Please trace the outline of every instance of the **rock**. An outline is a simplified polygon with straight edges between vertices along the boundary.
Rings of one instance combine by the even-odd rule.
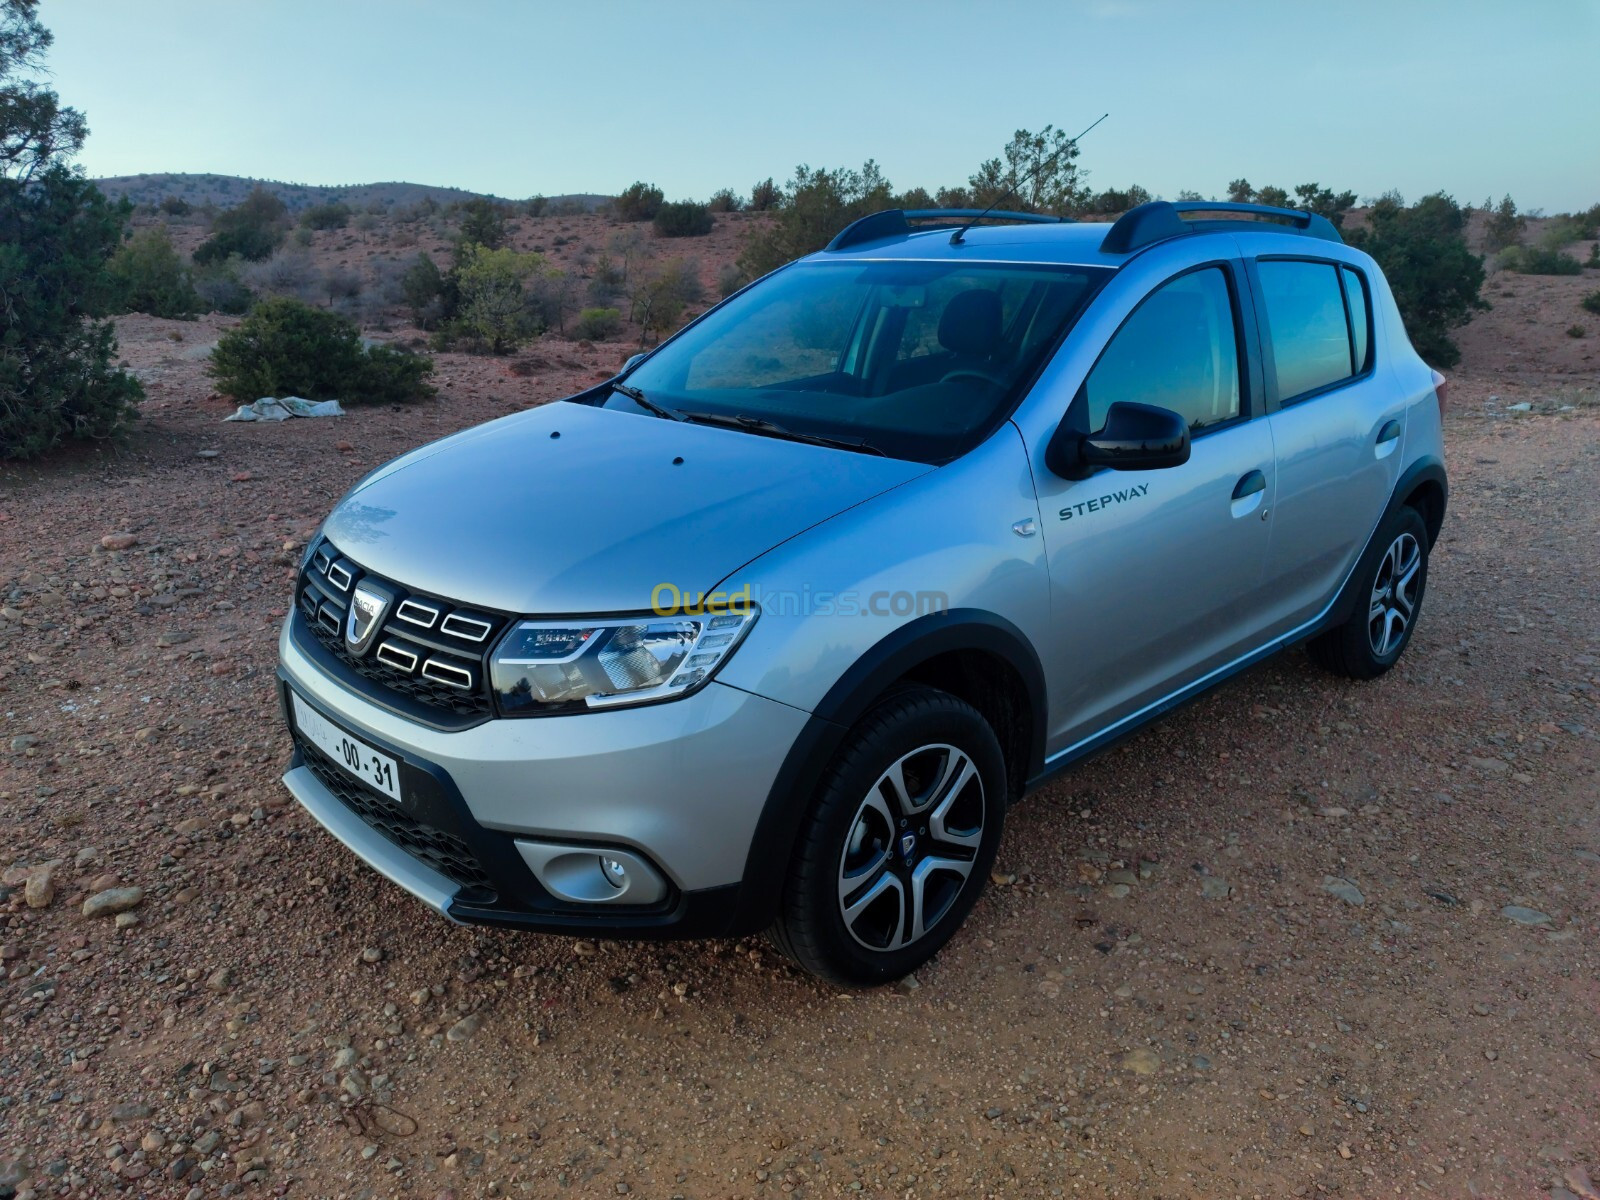
[[[359,957],[361,962],[370,964],[379,962],[383,957],[383,953],[380,948],[372,946],[367,946],[360,951]]]
[[[1121,1064],[1123,1068],[1139,1075],[1154,1075],[1160,1068],[1161,1062],[1157,1053],[1148,1048],[1140,1048],[1128,1052],[1123,1056]]]
[[[233,474],[231,480],[236,483],[248,482],[252,480],[254,475],[249,471],[241,471]]]
[[[153,1113],[152,1107],[148,1103],[134,1102],[126,1102],[115,1105],[110,1112],[110,1118],[115,1122],[124,1122],[148,1119]]]
[[[82,915],[89,917],[110,916],[127,911],[139,905],[144,897],[144,890],[139,887],[112,887],[96,893],[84,901],[82,907]]]
[[[1469,756],[1466,761],[1471,766],[1486,773],[1497,774],[1503,774],[1509,771],[1509,765],[1502,760]]]
[[[1552,925],[1554,920],[1549,915],[1537,910],[1517,905],[1507,905],[1500,910],[1501,915],[1514,922],[1522,925],[1533,926]]]
[[[220,457],[222,451],[215,449],[202,449],[197,452],[197,457],[204,459],[211,459]]]
[[[446,1033],[447,1041],[460,1042],[470,1039],[479,1029],[482,1023],[481,1014],[473,1013],[456,1022]]]
[[[366,1095],[370,1087],[368,1079],[361,1068],[352,1066],[340,1081],[341,1089],[352,1097],[358,1099]]]
[[[1365,902],[1364,896],[1357,886],[1349,880],[1340,877],[1324,876],[1322,883],[1322,890],[1354,906],[1363,906]]]
[[[1211,1069],[1212,1065],[1211,1059],[1203,1055],[1196,1055],[1191,1058],[1191,1067],[1197,1071],[1206,1071]]]
[[[20,753],[38,744],[40,740],[36,735],[24,734],[12,738],[10,744],[12,752]]]
[[[28,907],[38,909],[48,907],[55,897],[55,890],[53,876],[54,869],[52,865],[46,864],[36,869],[28,877],[24,885],[24,898]]]
[[[1224,877],[1208,875],[1203,877],[1201,892],[1203,898],[1211,900],[1226,899],[1231,893],[1231,886]]]
[[[221,993],[227,991],[233,983],[233,972],[230,967],[224,966],[216,969],[208,976],[205,982],[205,987],[212,992]]]
[[[346,1046],[341,1048],[336,1052],[332,1061],[332,1068],[337,1071],[356,1065],[359,1056],[355,1048]]]
[[[1507,411],[1522,413],[1531,411],[1533,406],[1530,402],[1524,401],[1516,403],[1507,406]]]
[[[193,635],[183,631],[168,631],[159,635],[156,640],[156,645],[162,648],[176,646],[192,640]]]
[[[80,869],[97,861],[99,857],[99,852],[97,848],[92,846],[85,846],[78,850],[74,859],[75,866]]]
[[[124,929],[131,928],[139,924],[139,917],[137,913],[131,912],[123,912],[117,914],[114,920],[115,927],[119,929]]]
[[[100,540],[101,547],[107,550],[115,551],[128,549],[137,544],[139,539],[133,533],[120,532],[103,536]]]

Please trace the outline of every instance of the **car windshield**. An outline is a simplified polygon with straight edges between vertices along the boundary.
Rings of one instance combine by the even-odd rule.
[[[646,396],[647,407],[622,392],[611,392],[604,406],[637,411],[642,407],[668,408],[688,417],[741,418],[752,433],[785,431],[863,445],[889,456],[933,463],[947,461],[970,449],[1009,414],[1019,394],[1107,273],[1097,268],[918,261],[795,264],[750,288],[668,343],[627,376],[626,383]]]

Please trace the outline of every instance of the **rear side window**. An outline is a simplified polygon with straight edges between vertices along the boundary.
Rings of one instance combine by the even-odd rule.
[[[1301,261],[1268,260],[1257,263],[1279,398],[1285,402],[1353,376],[1351,326],[1337,267],[1331,264]],[[1365,316],[1361,324],[1365,341]]]
[[[1241,414],[1238,345],[1228,280],[1221,268],[1209,267],[1179,276],[1147,296],[1117,332],[1085,382],[1088,430],[1101,430],[1110,404],[1121,401],[1139,402],[1173,410],[1186,418],[1194,431],[1229,421]]]
[[[1363,277],[1355,270],[1344,266],[1341,270],[1345,286],[1347,306],[1352,336],[1352,362],[1355,373],[1359,374],[1365,370],[1368,364],[1369,342],[1369,304]]]

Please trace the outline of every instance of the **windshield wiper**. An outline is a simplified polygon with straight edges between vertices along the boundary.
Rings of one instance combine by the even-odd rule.
[[[836,448],[878,456],[886,456],[884,451],[861,439],[839,438],[791,430],[772,421],[744,414],[727,414],[687,410],[681,417],[695,423],[717,425],[744,430],[761,435],[799,442]]]
[[[648,398],[643,391],[629,384],[613,381],[610,386],[613,390],[625,396],[642,408],[658,417],[675,421],[686,421],[686,415],[674,409],[662,405]]]

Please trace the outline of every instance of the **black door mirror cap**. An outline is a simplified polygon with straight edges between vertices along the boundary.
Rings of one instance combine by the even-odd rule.
[[[1067,429],[1065,423],[1057,430],[1046,450],[1046,463],[1053,473],[1068,479],[1083,479],[1100,467],[1126,471],[1156,470],[1181,465],[1190,459],[1190,440],[1188,423],[1181,415],[1168,409],[1136,402],[1117,402],[1110,405],[1100,431],[1084,435]]]

